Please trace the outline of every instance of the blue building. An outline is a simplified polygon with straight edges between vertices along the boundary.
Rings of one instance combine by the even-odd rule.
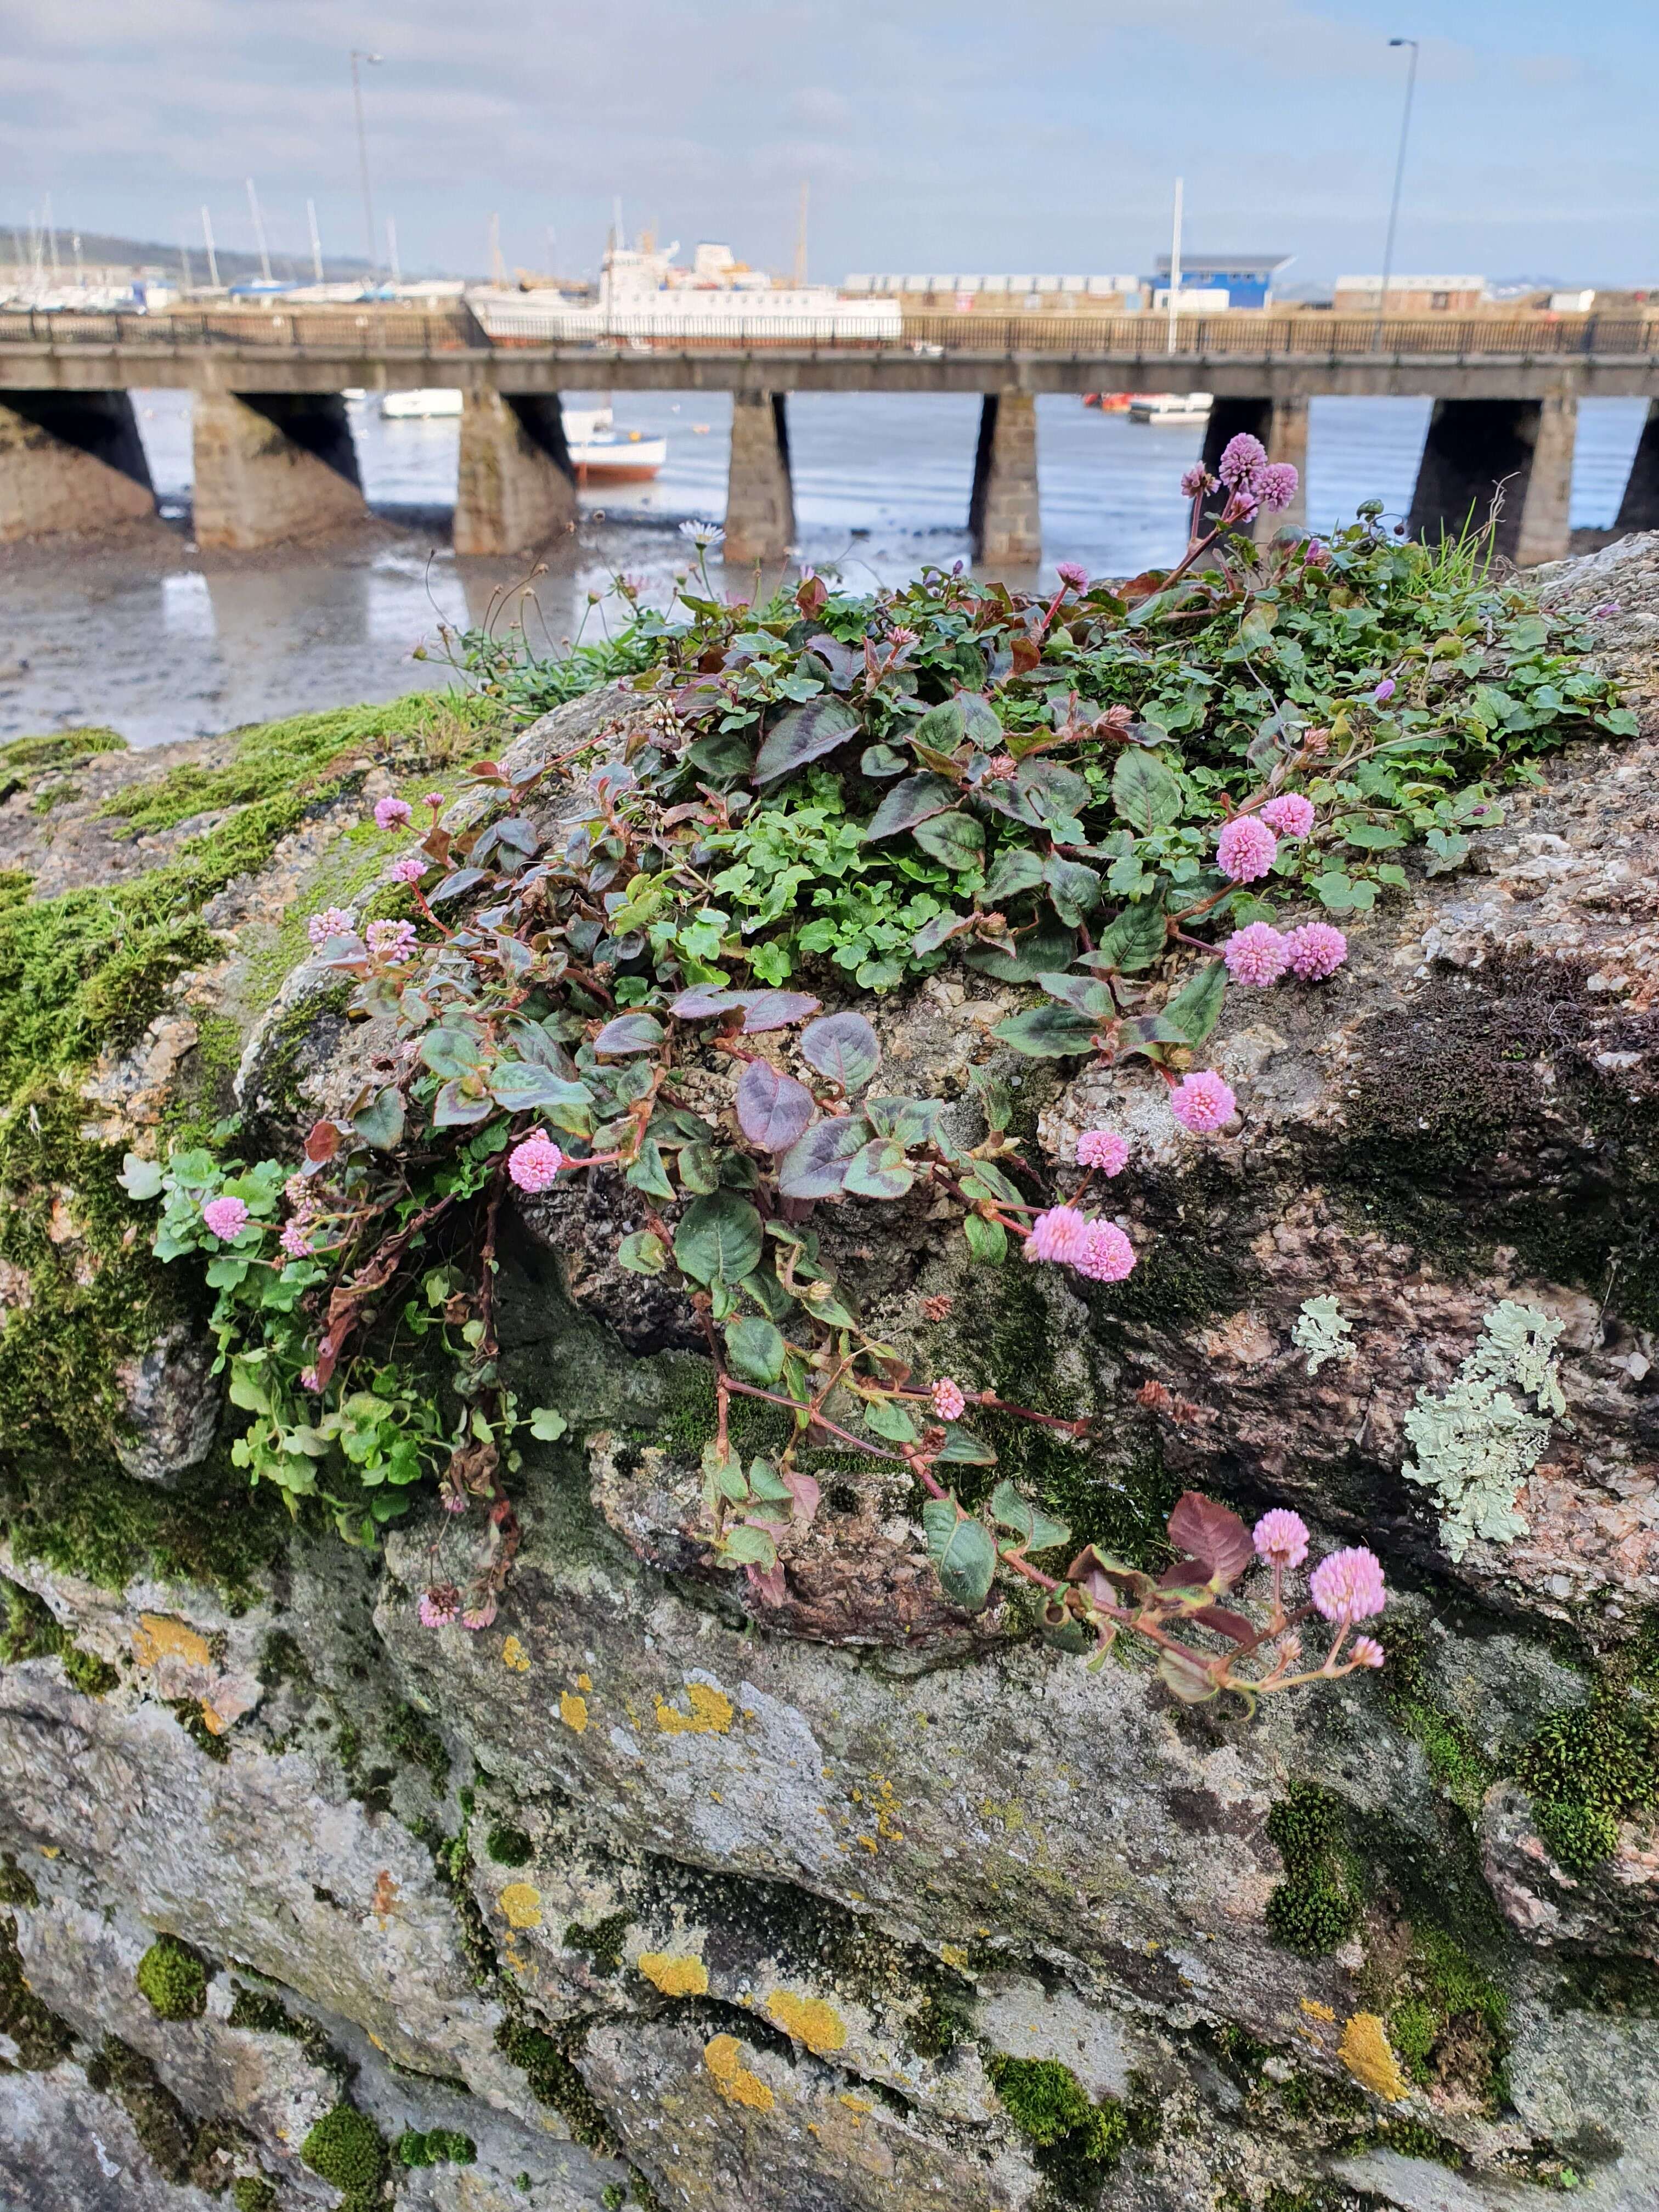
[[[1181,285],[1182,291],[1215,289],[1227,291],[1230,307],[1262,307],[1271,305],[1273,278],[1295,258],[1288,254],[1215,254],[1189,253],[1183,250],[1181,258]],[[1171,263],[1170,254],[1158,255],[1153,288],[1168,288]]]

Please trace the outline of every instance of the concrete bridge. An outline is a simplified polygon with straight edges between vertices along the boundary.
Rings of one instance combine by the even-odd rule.
[[[1524,566],[1565,553],[1577,409],[1581,398],[1645,397],[1650,409],[1617,520],[1620,530],[1659,527],[1659,316],[1377,318],[1247,314],[1129,317],[908,317],[901,341],[825,340],[805,324],[754,343],[683,331],[582,344],[550,341],[546,313],[527,305],[479,321],[465,308],[434,315],[380,308],[127,315],[0,313],[0,539],[116,523],[151,513],[155,501],[129,396],[135,388],[185,387],[194,394],[195,533],[203,546],[252,549],[335,526],[364,510],[343,392],[443,386],[464,393],[454,544],[460,553],[501,555],[534,548],[574,518],[576,495],[559,400],[567,389],[723,391],[734,402],[726,552],[737,561],[780,560],[794,536],[786,395],[821,391],[978,393],[982,401],[969,521],[977,556],[1013,567],[1041,558],[1035,399],[1042,394],[1123,390],[1210,391],[1215,397],[1203,450],[1210,465],[1240,429],[1305,472],[1309,400],[1315,396],[1430,396],[1435,402],[1408,524],[1430,538],[1492,515],[1497,549]]]

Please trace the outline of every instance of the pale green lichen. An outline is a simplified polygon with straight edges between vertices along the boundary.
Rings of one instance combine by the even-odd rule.
[[[1304,1300],[1291,1333],[1293,1344],[1308,1353],[1306,1372],[1312,1376],[1328,1361],[1347,1362],[1355,1357],[1352,1323],[1341,1315],[1335,1297],[1327,1294]]]
[[[1527,1533],[1529,1525],[1516,1506],[1516,1492],[1542,1455],[1553,1419],[1566,1410],[1554,1349],[1564,1323],[1524,1305],[1506,1299],[1484,1318],[1482,1336],[1443,1397],[1420,1389],[1403,1425],[1418,1456],[1401,1469],[1407,1479],[1436,1492],[1442,1510],[1441,1534],[1449,1557],[1461,1560],[1474,1537],[1504,1543]]]

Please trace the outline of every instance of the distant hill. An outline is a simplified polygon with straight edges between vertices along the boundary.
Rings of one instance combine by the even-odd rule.
[[[82,230],[79,234],[82,261],[87,265],[152,270],[177,278],[181,272],[181,246],[187,252],[193,283],[206,283],[209,262],[200,231],[172,245]],[[258,253],[216,246],[216,257],[221,281],[231,282],[258,277],[262,272]],[[308,279],[313,273],[310,255],[273,250],[270,256],[273,275],[284,279]],[[328,281],[349,281],[370,273],[363,257],[324,254],[324,269]],[[26,228],[16,225],[0,228],[0,258],[26,265],[29,258],[29,236]],[[75,268],[74,231],[65,225],[57,229],[58,264],[61,273],[72,276]],[[50,269],[49,247],[41,248]]]

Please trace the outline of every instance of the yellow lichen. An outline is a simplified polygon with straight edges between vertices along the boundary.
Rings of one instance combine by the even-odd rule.
[[[210,1733],[216,1736],[224,1733],[229,1724],[208,1699],[204,1698],[199,1701],[202,1717],[204,1725]]]
[[[503,1642],[501,1656],[503,1665],[511,1671],[526,1673],[530,1670],[531,1662],[528,1654],[516,1636],[509,1634]]]
[[[964,1947],[947,1942],[941,1942],[939,1948],[939,1956],[943,1963],[959,1971],[965,1971],[969,1964],[969,1953]]]
[[[1383,2021],[1376,2014],[1361,2012],[1352,2016],[1344,2029],[1338,2054],[1348,2071],[1365,2087],[1387,2101],[1398,2101],[1408,2095],[1408,2087],[1389,2044]]]
[[[1316,2000],[1304,1996],[1300,2001],[1300,2008],[1306,2014],[1313,2018],[1327,2023],[1334,2022],[1335,2016],[1334,2010],[1328,2006]]]
[[[855,2116],[855,2124],[872,2112],[874,2108],[871,2102],[851,2093],[842,2093],[838,2098],[838,2102]]]
[[[707,1995],[709,1986],[708,1971],[702,1960],[694,1956],[662,1954],[641,1954],[637,1961],[639,1972],[664,1994],[677,1997]]]
[[[542,1925],[540,1892],[529,1882],[519,1881],[505,1886],[500,1895],[500,1905],[511,1927],[516,1929],[534,1928]]]
[[[561,1717],[566,1725],[579,1735],[586,1731],[588,1721],[587,1706],[584,1698],[568,1692],[561,1693],[559,1708]]]
[[[134,1657],[140,1667],[153,1667],[164,1656],[175,1656],[191,1666],[207,1668],[213,1662],[209,1640],[176,1619],[146,1613],[140,1615],[139,1622],[133,1631]]]
[[[733,2037],[724,2033],[711,2039],[705,2048],[705,2063],[720,2094],[729,2101],[766,2112],[773,2108],[775,2101],[771,2089],[744,2064],[744,2047]]]
[[[767,2009],[785,2032],[819,2057],[843,2048],[848,2041],[847,2027],[836,2010],[822,1999],[802,1997],[786,1990],[776,1990],[767,1998]]]
[[[655,1703],[657,1725],[662,1732],[672,1735],[723,1735],[730,1731],[735,1711],[732,1701],[712,1685],[693,1680],[686,1684],[686,1695],[691,1709],[688,1716],[658,1697]]]
[[[578,1690],[583,1692],[591,1692],[592,1688],[592,1678],[584,1671],[577,1675],[576,1683]]]

